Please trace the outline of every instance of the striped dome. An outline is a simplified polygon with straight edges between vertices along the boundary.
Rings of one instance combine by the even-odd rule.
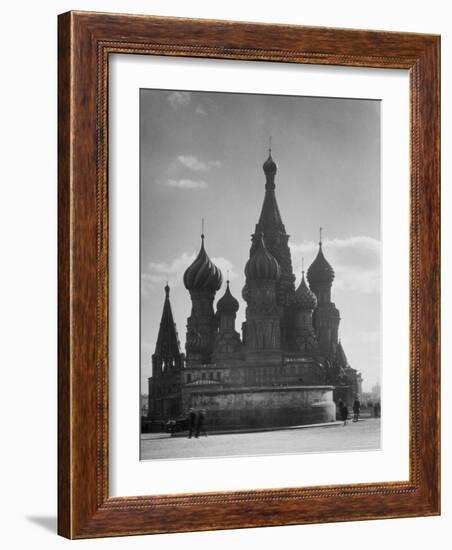
[[[332,267],[325,258],[322,249],[322,245],[323,244],[319,243],[319,250],[317,255],[315,259],[308,269],[307,274],[307,278],[309,282],[311,288],[316,288],[320,285],[331,285],[334,279],[335,275],[334,271]]]
[[[293,305],[298,309],[305,310],[314,310],[317,305],[317,299],[315,295],[308,287],[306,283],[303,270],[302,279],[300,283],[293,296],[292,301]]]
[[[242,297],[245,302],[248,302],[248,300],[250,296],[249,288],[247,283],[246,282],[242,290]]]
[[[269,155],[266,161],[264,162],[263,167],[264,172],[266,175],[273,176],[276,174],[277,170],[277,166],[273,159],[271,155],[271,152],[269,152]]]
[[[226,290],[222,298],[218,301],[217,306],[217,310],[220,312],[232,313],[236,313],[239,308],[239,304],[237,300],[233,296],[230,291],[229,285],[229,281],[227,281],[227,285]]]
[[[204,246],[204,235],[202,235],[202,241],[201,248],[195,260],[187,269],[184,274],[183,279],[185,287],[189,290],[209,290],[216,291],[220,289],[222,282],[222,275],[220,269],[211,261],[206,252]]]
[[[267,249],[264,242],[262,234],[257,237],[257,245],[254,253],[248,261],[245,267],[245,274],[248,280],[275,280],[279,279],[280,273],[280,267],[278,262],[274,257]]]

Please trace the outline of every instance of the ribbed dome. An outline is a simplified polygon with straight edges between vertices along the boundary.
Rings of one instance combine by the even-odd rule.
[[[322,246],[320,242],[318,254],[313,262],[310,266],[307,272],[307,278],[311,287],[315,287],[319,285],[326,284],[331,285],[334,279],[335,275],[334,271],[332,267],[325,258],[323,254]]]
[[[307,310],[314,310],[317,305],[317,299],[314,293],[307,286],[303,272],[301,281],[293,296],[292,301],[293,305],[298,309]]]
[[[242,290],[242,297],[244,300],[244,301],[248,302],[249,296],[250,296],[248,284],[246,282]]]
[[[227,285],[226,290],[222,298],[218,301],[217,306],[217,310],[222,313],[224,312],[229,313],[236,313],[239,308],[239,304],[237,300],[233,296],[230,291],[229,285],[229,281],[227,281]]]
[[[266,248],[263,239],[263,234],[257,237],[257,245],[254,253],[248,261],[245,267],[245,274],[248,280],[277,280],[280,275],[280,267],[278,262]]]
[[[264,173],[267,175],[273,176],[276,174],[277,170],[277,166],[273,159],[272,160],[271,152],[269,152],[269,155],[266,161],[264,162],[263,167]]]
[[[222,274],[218,267],[211,261],[206,252],[204,246],[204,235],[202,235],[202,241],[201,248],[195,260],[186,270],[183,278],[185,287],[189,290],[209,290],[216,291],[220,289],[222,282]]]

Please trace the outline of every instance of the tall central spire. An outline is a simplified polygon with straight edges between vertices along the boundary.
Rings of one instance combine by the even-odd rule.
[[[252,244],[250,252],[250,259],[254,254],[263,235],[263,241],[267,250],[277,261],[280,267],[280,276],[276,285],[276,297],[278,306],[284,306],[289,304],[290,297],[295,290],[294,282],[295,278],[293,273],[290,249],[288,243],[289,238],[282,220],[275,193],[275,176],[277,172],[277,166],[272,157],[271,140],[269,146],[268,158],[263,165],[263,170],[266,178],[265,189],[265,194],[259,219],[252,237]],[[282,319],[282,337],[284,342],[286,321]]]
[[[274,189],[275,187],[274,179],[277,171],[277,166],[272,157],[271,152],[271,145],[269,148],[269,154],[267,160],[263,163],[263,168],[266,178],[266,189]]]
[[[275,194],[275,176],[277,172],[277,166],[272,157],[271,152],[271,138],[270,136],[269,153],[267,160],[263,163],[263,169],[266,179],[265,189],[266,191],[259,221],[260,230],[265,233],[269,231],[273,231],[277,230],[285,232],[285,231]]]

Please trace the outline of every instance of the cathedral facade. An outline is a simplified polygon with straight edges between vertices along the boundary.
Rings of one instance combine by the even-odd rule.
[[[170,303],[170,289],[166,284],[164,305],[155,352],[152,357],[152,375],[149,379],[149,420],[161,422],[185,415],[189,408],[205,409],[209,429],[224,429],[285,426],[328,422],[336,419],[336,403],[340,400],[350,404],[356,395],[361,395],[361,374],[350,366],[339,338],[340,313],[330,298],[335,274],[324,255],[321,238],[316,257],[296,288],[287,233],[279,209],[275,192],[276,165],[270,153],[263,166],[265,177],[265,194],[260,216],[254,230],[248,260],[244,268],[246,281],[241,293],[246,305],[246,319],[239,332],[235,326],[239,303],[233,295],[228,280],[224,293],[214,307],[215,298],[222,285],[222,273],[207,255],[203,234],[198,255],[184,273],[183,282],[191,297],[192,307],[187,321],[186,348],[182,353]]]

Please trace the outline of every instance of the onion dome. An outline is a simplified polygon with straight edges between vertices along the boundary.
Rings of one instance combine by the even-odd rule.
[[[186,270],[183,277],[184,284],[187,290],[207,290],[216,291],[220,289],[222,282],[222,275],[220,269],[211,261],[204,248],[204,236],[202,233],[201,237],[202,241],[201,248],[195,260]]]
[[[229,281],[227,281],[227,285],[226,290],[222,298],[218,301],[217,306],[217,311],[221,313],[236,313],[239,308],[239,304],[237,300],[233,296],[230,291],[229,285]]]
[[[334,271],[332,267],[325,258],[322,249],[322,243],[320,240],[318,254],[313,262],[310,266],[307,272],[307,278],[311,287],[316,287],[320,285],[331,285],[334,279],[335,275]]]
[[[314,293],[308,287],[305,280],[304,271],[302,273],[302,279],[300,283],[293,296],[292,301],[293,305],[298,309],[311,311],[315,309],[317,305],[317,299]]]
[[[256,247],[254,253],[248,261],[245,267],[245,274],[248,280],[275,280],[279,279],[280,273],[280,267],[278,261],[274,257],[267,249],[264,242],[262,233],[257,238]]]
[[[277,166],[273,159],[271,155],[271,150],[269,150],[269,155],[267,159],[264,163],[263,165],[263,169],[266,176],[269,176],[274,177],[277,171]]]
[[[247,283],[246,282],[242,290],[242,297],[245,302],[248,302],[248,300],[250,296],[249,288]]]

